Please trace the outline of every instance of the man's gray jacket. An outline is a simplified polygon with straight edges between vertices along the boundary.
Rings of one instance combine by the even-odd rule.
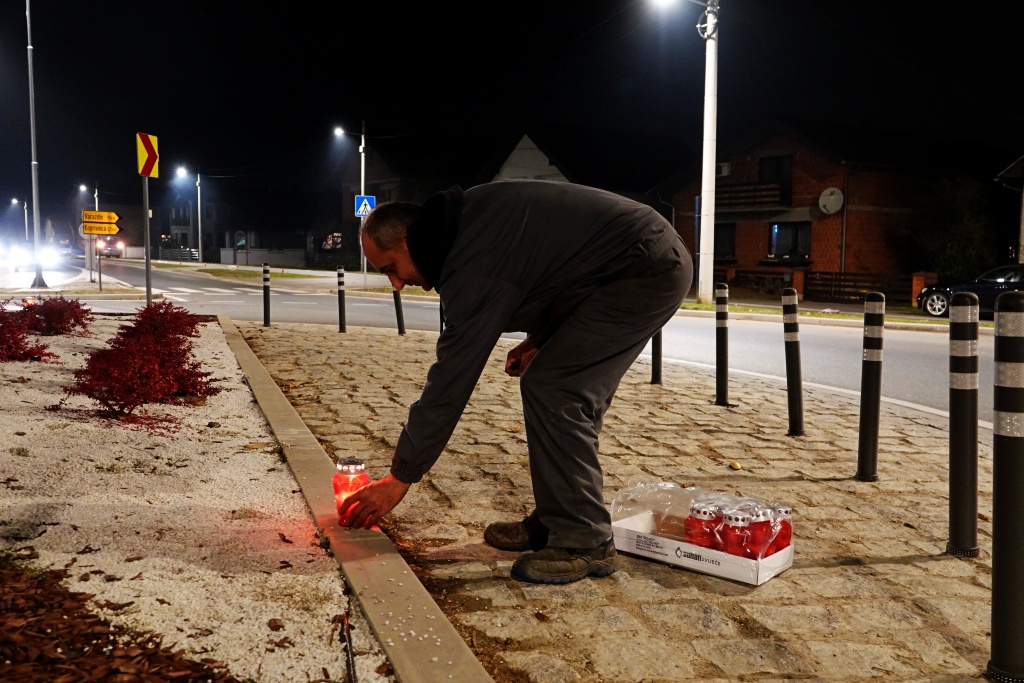
[[[406,484],[419,481],[439,457],[455,428],[501,333],[521,331],[544,338],[554,333],[560,323],[591,291],[648,266],[651,246],[661,243],[674,228],[652,208],[612,193],[573,184],[509,179],[473,187],[463,193],[444,193],[456,215],[449,220],[447,241],[440,233],[446,229],[440,221],[416,221],[409,229],[410,252],[418,267],[440,273],[435,283],[443,306],[444,324],[421,396],[412,406],[393,458],[391,473]],[[438,231],[436,243],[451,244],[438,257],[418,256],[424,251],[413,247],[433,238],[427,231]],[[428,258],[435,258],[434,268],[426,268]]]

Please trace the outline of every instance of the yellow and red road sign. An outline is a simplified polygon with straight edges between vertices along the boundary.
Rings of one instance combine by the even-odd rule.
[[[99,211],[83,210],[82,215],[83,222],[96,223],[116,223],[119,218],[118,214],[113,212]]]
[[[108,223],[94,223],[86,222],[83,223],[82,232],[85,235],[113,235],[119,233],[119,228],[116,224]]]
[[[138,173],[142,176],[155,178],[159,176],[158,169],[158,162],[159,156],[157,142],[157,137],[140,132],[136,134],[138,166]]]

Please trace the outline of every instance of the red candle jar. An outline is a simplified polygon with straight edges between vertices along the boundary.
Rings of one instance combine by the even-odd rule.
[[[776,505],[772,507],[775,520],[779,527],[778,532],[773,543],[774,552],[780,551],[787,547],[791,544],[792,534],[792,526],[791,507],[783,505]]]
[[[757,507],[751,513],[749,528],[750,535],[748,542],[748,548],[750,555],[753,559],[760,559],[768,556],[775,552],[775,548],[773,542],[776,535],[776,528],[773,528],[773,513],[771,508],[765,507]]]
[[[685,542],[702,547],[715,549],[719,546],[716,528],[715,511],[710,507],[700,504],[696,504],[691,507],[690,514],[684,522],[684,538]]]
[[[337,462],[337,471],[332,480],[336,506],[340,523],[348,509],[343,510],[343,503],[349,496],[370,483],[370,479],[366,473],[363,461],[355,458],[347,458]]]
[[[739,511],[730,511],[723,514],[722,541],[722,551],[737,556],[751,558],[749,546],[750,531],[749,527],[751,519],[750,515]]]

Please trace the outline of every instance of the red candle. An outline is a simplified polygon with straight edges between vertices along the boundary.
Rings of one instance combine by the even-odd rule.
[[[346,499],[361,488],[369,484],[370,480],[365,471],[365,465],[361,460],[354,458],[347,458],[337,462],[337,471],[332,480],[336,505],[340,523],[347,513],[347,509],[343,509],[343,504]]]

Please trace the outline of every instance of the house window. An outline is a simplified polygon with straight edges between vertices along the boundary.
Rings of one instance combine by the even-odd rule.
[[[783,259],[806,260],[810,257],[811,222],[791,222],[770,224],[769,247],[768,259]]]
[[[735,223],[719,223],[715,225],[714,244],[714,259],[720,259],[727,260],[735,258]]]

